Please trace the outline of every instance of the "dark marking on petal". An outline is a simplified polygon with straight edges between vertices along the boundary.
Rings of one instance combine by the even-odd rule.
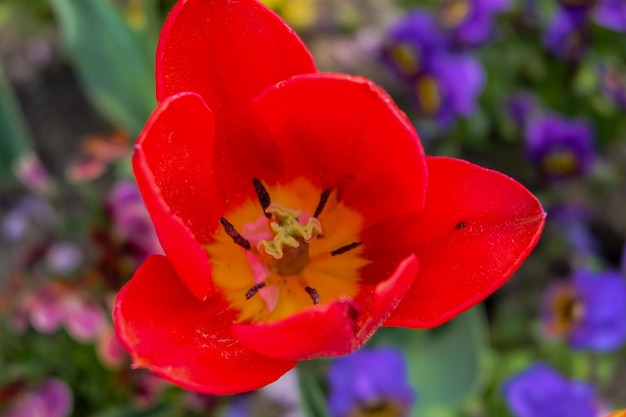
[[[247,291],[245,295],[246,300],[248,300],[254,296],[258,291],[266,286],[266,283],[263,281],[256,284]]]
[[[250,242],[242,236],[228,220],[223,217],[221,217],[220,221],[225,231],[233,240],[236,244],[247,250],[250,250],[251,246]]]
[[[271,198],[267,190],[259,179],[253,177],[253,185],[258,198],[266,218],[271,218],[271,214],[265,212],[269,206],[271,202]]]
[[[328,199],[331,192],[331,190],[329,189],[325,189],[322,193],[320,197],[320,200],[317,207],[314,212],[313,217],[319,217],[319,216],[322,212],[326,204]]]
[[[467,223],[465,221],[461,221],[455,226],[455,230],[459,230],[464,228],[467,227]]]
[[[334,256],[342,254],[358,247],[362,245],[362,242],[353,242],[353,243],[346,245],[335,250],[331,252],[330,251],[331,256]]]
[[[316,305],[320,303],[320,298],[319,294],[316,289],[313,288],[309,286],[305,286],[304,290],[308,293],[312,300],[314,305]]]

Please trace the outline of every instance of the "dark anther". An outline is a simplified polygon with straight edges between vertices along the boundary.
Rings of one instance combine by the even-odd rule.
[[[230,222],[223,217],[221,217],[220,221],[225,231],[233,240],[236,244],[242,247],[247,250],[250,250],[251,246],[250,242],[241,235]]]
[[[331,252],[330,251],[331,256],[334,256],[342,254],[358,247],[363,244],[361,243],[363,242],[353,242],[353,243],[346,245],[335,250]]]
[[[465,228],[467,225],[467,223],[463,221],[461,221],[455,226],[455,230],[459,230]]]
[[[267,190],[259,179],[253,177],[253,184],[255,191],[257,195],[266,218],[270,218],[271,214],[265,212],[271,203],[271,199],[269,194]]]
[[[324,208],[330,195],[331,191],[330,189],[325,189],[322,193],[320,197],[320,200],[317,207],[314,212],[313,217],[317,217],[316,218],[320,215]]]
[[[317,304],[316,305],[320,303],[320,297],[316,289],[313,288],[309,286],[305,286],[305,290],[309,295],[311,298],[313,302],[313,304]]]
[[[254,296],[258,291],[266,286],[266,283],[263,281],[256,284],[247,291],[245,295],[246,299],[247,300],[248,300]]]

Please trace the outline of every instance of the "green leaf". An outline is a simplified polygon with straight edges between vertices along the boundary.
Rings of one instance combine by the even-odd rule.
[[[118,10],[109,2],[101,0],[48,0],[54,11],[61,29],[64,47],[83,85],[88,96],[96,107],[115,124],[135,135],[139,132],[155,106],[154,91],[154,73],[152,61],[145,52],[145,48],[139,34],[128,26]],[[157,47],[155,38],[153,50]]]
[[[446,415],[461,407],[469,398],[480,390],[486,378],[485,372],[487,355],[486,323],[482,307],[476,307],[439,328],[424,331],[396,328],[386,328],[379,330],[372,340],[373,345],[391,345],[399,349],[405,354],[408,363],[410,383],[417,389],[418,398],[411,417],[432,417]]]
[[[318,378],[316,376],[317,371],[321,368],[318,366],[321,360],[308,361],[300,362],[297,367],[298,383],[300,389],[302,405],[303,410],[308,417],[330,417],[327,407],[327,402]]]
[[[4,75],[0,66],[0,181],[4,182],[9,181],[13,174],[12,169],[17,159],[22,156],[31,151],[33,142],[22,115],[12,89]]]

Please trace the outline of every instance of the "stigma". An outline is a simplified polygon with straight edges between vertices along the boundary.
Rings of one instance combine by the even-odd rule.
[[[258,252],[275,259],[278,274],[284,276],[293,275],[302,271],[309,264],[309,242],[323,232],[320,221],[314,217],[309,217],[305,224],[300,222],[302,211],[285,208],[279,203],[271,203],[266,210],[275,220],[270,223],[270,227],[274,235],[271,240],[260,240],[256,247]]]

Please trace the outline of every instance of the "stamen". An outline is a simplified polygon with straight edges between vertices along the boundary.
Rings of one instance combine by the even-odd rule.
[[[248,300],[254,296],[258,291],[266,286],[266,283],[263,281],[256,284],[247,291],[245,295],[246,300]]]
[[[316,289],[313,288],[309,286],[305,286],[304,290],[308,293],[312,300],[314,305],[316,305],[320,303],[320,298],[319,294]]]
[[[253,185],[258,198],[266,218],[271,218],[271,213],[267,213],[266,211],[269,206],[271,202],[271,198],[267,190],[259,179],[253,177]]]
[[[363,244],[361,243],[363,242],[353,242],[353,243],[346,245],[335,250],[331,252],[330,251],[331,256],[334,256],[342,254],[358,247]]]
[[[316,209],[313,215],[313,217],[319,217],[325,206],[329,197],[331,190],[327,189],[322,192],[322,193],[320,197],[320,200]]]
[[[220,221],[225,231],[233,240],[236,244],[247,250],[250,250],[251,246],[250,242],[242,236],[228,220],[221,216]]]

